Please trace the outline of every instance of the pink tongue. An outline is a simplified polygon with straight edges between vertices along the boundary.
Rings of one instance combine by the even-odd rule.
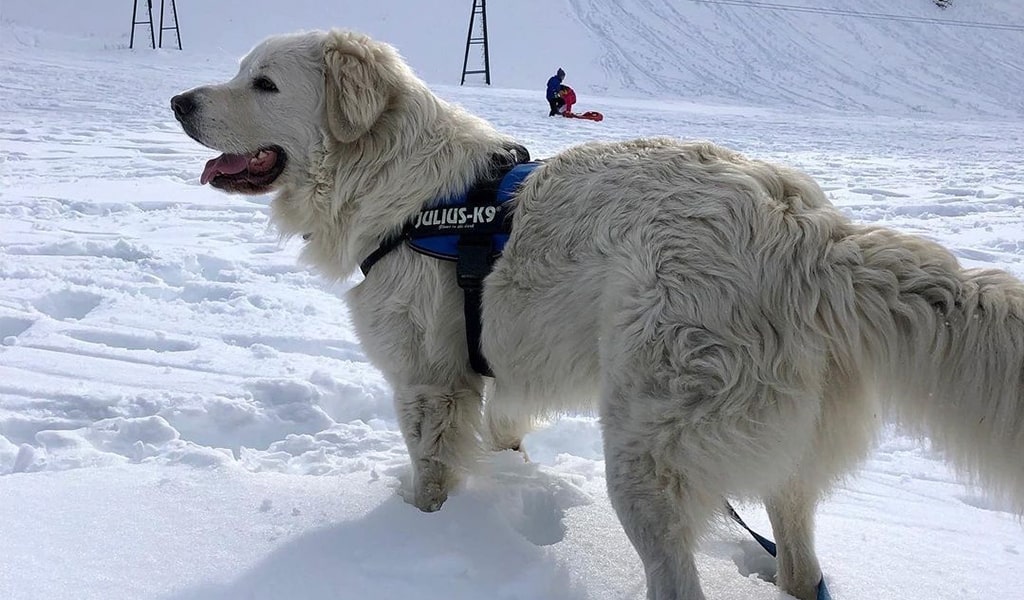
[[[241,173],[247,170],[249,161],[249,157],[244,155],[230,154],[223,154],[218,157],[208,161],[201,176],[201,184],[206,184],[214,178],[220,175],[232,175]]]

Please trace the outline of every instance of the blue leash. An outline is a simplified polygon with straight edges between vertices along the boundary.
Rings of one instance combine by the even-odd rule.
[[[730,504],[726,501],[726,506],[732,519],[734,520],[753,536],[752,537],[770,554],[775,558],[777,555],[777,547],[774,542],[752,530],[741,518]],[[832,600],[827,588],[823,576],[817,587],[817,600]]]

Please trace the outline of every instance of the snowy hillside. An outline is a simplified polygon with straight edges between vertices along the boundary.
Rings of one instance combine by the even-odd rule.
[[[937,113],[960,117],[976,115],[1024,116],[1024,5],[1016,0],[970,0],[940,11],[931,0],[859,0],[788,0],[784,2],[665,0],[492,0],[488,7],[493,83],[498,87],[537,90],[558,65],[569,71],[569,82],[580,91],[628,97],[679,98],[706,103],[903,113]],[[279,0],[178,0],[183,44],[194,60],[236,58],[267,33],[304,28],[354,27],[395,43],[428,82],[440,84],[459,83],[471,0],[388,0],[383,2],[290,0],[284,10]],[[30,32],[12,30],[11,23],[90,38],[92,48],[127,46],[130,18],[129,1],[49,0],[44,6],[35,0],[4,0],[0,15],[8,29],[3,37],[36,44]],[[148,44],[148,29],[138,27],[140,48]],[[941,22],[981,25],[965,27]]]
[[[395,42],[442,95],[485,117],[544,157],[583,140],[659,135],[712,139],[755,156],[783,161],[811,172],[841,209],[856,220],[925,235],[948,245],[965,265],[1000,267],[1024,278],[1024,126],[1020,114],[1022,35],[786,12],[773,14],[729,6],[646,0],[630,15],[610,1],[491,0],[496,88],[457,87],[469,2],[275,0],[219,1],[179,0],[186,52],[127,51],[128,1],[0,0],[0,600],[640,600],[645,597],[642,568],[607,500],[599,429],[592,414],[565,415],[525,439],[531,463],[511,452],[489,457],[439,513],[423,514],[401,501],[410,469],[387,386],[360,349],[339,296],[359,278],[331,287],[295,261],[300,243],[281,244],[268,222],[268,198],[227,196],[198,183],[208,152],[180,132],[167,101],[181,89],[233,75],[237,57],[259,37],[275,31],[334,24],[359,27]],[[1017,598],[1024,587],[1024,526],[997,501],[962,484],[927,443],[889,429],[863,468],[820,505],[816,544],[834,600],[980,600]],[[710,600],[784,600],[769,580],[775,565],[737,526],[723,522],[703,544],[697,562]],[[926,0],[863,0],[857,8],[978,21],[1021,22],[1024,11],[1012,0],[965,0],[943,13]],[[556,61],[569,71],[583,107],[606,113],[602,123],[549,119],[536,89]],[[762,507],[738,506],[755,530],[771,533]],[[944,120],[921,118],[916,109],[951,110]]]

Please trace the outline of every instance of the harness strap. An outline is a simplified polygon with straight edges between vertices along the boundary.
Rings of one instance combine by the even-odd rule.
[[[493,242],[489,236],[462,235],[458,244],[459,253],[456,265],[457,282],[464,295],[464,319],[470,364],[477,373],[484,376],[493,377],[493,373],[480,348],[482,333],[482,302],[483,280],[490,272],[493,266],[492,249]]]
[[[360,264],[360,269],[365,277],[373,266],[382,258],[403,243],[406,239],[406,235],[403,229],[403,231],[386,239],[365,259]]]

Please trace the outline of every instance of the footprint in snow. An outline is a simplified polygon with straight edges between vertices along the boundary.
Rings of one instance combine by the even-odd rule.
[[[56,320],[78,320],[82,319],[99,306],[103,299],[100,295],[90,292],[66,289],[48,294],[37,299],[31,303],[37,310]]]
[[[29,318],[13,317],[0,317],[0,341],[5,346],[11,346],[17,344],[17,338],[31,327],[35,321]]]

